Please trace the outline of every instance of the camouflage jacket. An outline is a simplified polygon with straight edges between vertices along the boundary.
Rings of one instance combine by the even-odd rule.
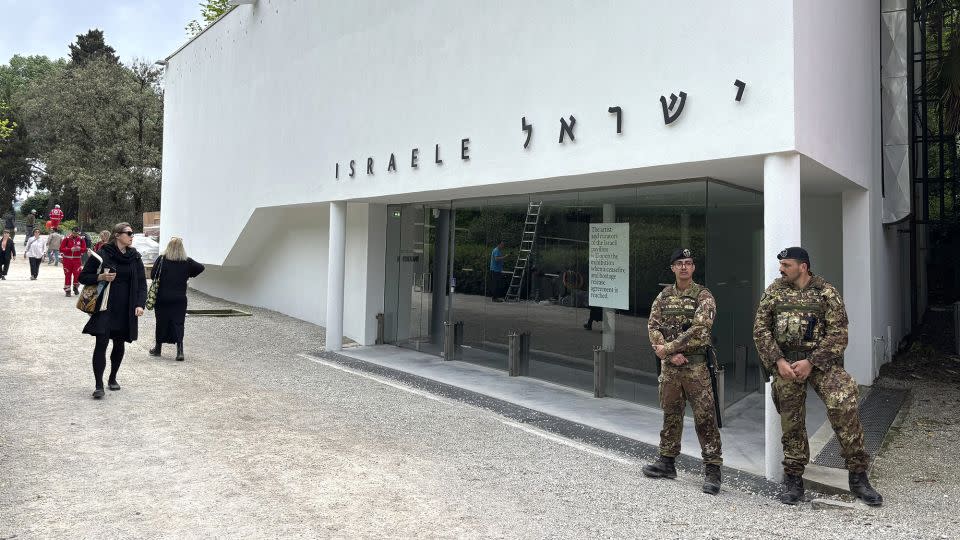
[[[768,371],[775,372],[777,360],[784,357],[784,353],[791,351],[805,351],[809,353],[808,358],[814,366],[823,369],[832,364],[842,364],[843,354],[848,342],[848,319],[841,295],[834,287],[819,276],[813,276],[805,289],[799,289],[781,279],[775,280],[766,290],[758,306],[754,328],[754,340],[761,360]]]
[[[674,285],[666,286],[653,302],[648,322],[648,333],[652,345],[664,345],[667,354],[682,352],[694,354],[703,354],[707,346],[711,344],[711,331],[716,315],[716,303],[712,293],[706,288],[694,282],[686,290],[680,291]]]

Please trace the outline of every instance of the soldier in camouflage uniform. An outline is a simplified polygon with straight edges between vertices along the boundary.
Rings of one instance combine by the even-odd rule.
[[[841,295],[832,285],[810,271],[809,254],[801,247],[790,247],[778,253],[781,277],[768,287],[759,304],[755,320],[754,339],[761,360],[767,372],[773,375],[772,391],[774,403],[781,417],[785,480],[781,501],[787,504],[798,504],[803,496],[802,474],[809,459],[809,447],[805,423],[807,382],[823,401],[847,464],[851,493],[873,507],[882,504],[882,497],[871,487],[866,473],[869,457],[864,448],[864,436],[858,413],[858,385],[843,368],[843,356],[848,340],[848,320]]]
[[[695,266],[690,249],[678,249],[671,255],[671,269],[676,277],[676,283],[665,288],[654,300],[648,322],[649,339],[663,367],[659,379],[660,402],[664,416],[658,460],[642,468],[647,477],[676,478],[675,459],[680,451],[686,402],[690,403],[705,465],[705,478],[703,492],[716,495],[720,490],[722,457],[720,436],[715,411],[715,403],[707,363],[707,347],[712,344],[711,331],[716,314],[715,299],[709,290],[693,281]]]

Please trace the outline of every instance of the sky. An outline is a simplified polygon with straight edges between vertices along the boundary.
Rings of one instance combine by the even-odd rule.
[[[0,64],[7,64],[13,55],[46,55],[52,59],[69,56],[69,44],[75,41],[77,36],[97,27],[104,31],[106,43],[114,48],[123,63],[128,64],[135,58],[152,61],[160,60],[170,55],[187,40],[184,28],[190,20],[200,18],[199,0],[0,0]]]

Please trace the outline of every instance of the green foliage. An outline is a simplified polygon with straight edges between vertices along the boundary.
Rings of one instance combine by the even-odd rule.
[[[4,101],[12,107],[5,115],[11,122],[18,124],[7,140],[0,144],[3,148],[0,154],[0,207],[7,208],[19,191],[29,188],[38,169],[35,164],[36,151],[32,144],[27,127],[22,120],[17,103],[24,89],[33,81],[39,80],[52,72],[63,68],[66,64],[64,60],[52,61],[45,56],[25,56],[15,55],[10,60],[8,65],[0,65],[0,101]]]
[[[65,220],[60,223],[59,228],[60,232],[65,235],[70,233],[74,227],[78,226],[78,221],[70,219],[72,220]],[[46,234],[51,231],[45,227],[46,221],[45,219],[43,224]]]
[[[0,153],[3,149],[3,142],[11,137],[17,125],[9,116],[9,106],[0,98]]]
[[[24,200],[21,204],[20,209],[20,213],[22,216],[26,216],[30,214],[31,210],[36,210],[38,214],[45,217],[48,216],[49,212],[53,207],[53,203],[50,202],[50,193],[43,191],[34,194]]]
[[[88,59],[81,64],[50,72],[39,80],[33,81],[21,92],[18,103],[24,119],[29,126],[37,157],[45,166],[40,183],[68,215],[77,215],[85,227],[96,227],[125,220],[139,226],[144,210],[159,207],[162,136],[162,91],[160,85],[160,71],[149,64],[136,62],[129,67],[118,64],[109,57]]]
[[[84,34],[77,35],[77,41],[69,46],[70,52],[71,64],[79,66],[85,65],[89,62],[98,60],[116,64],[119,64],[119,59],[113,48],[105,43],[103,31],[98,29],[93,29]]]
[[[228,0],[207,0],[198,4],[201,8],[201,22],[195,19],[190,21],[185,28],[188,36],[192,38],[201,32],[211,23],[231,9],[228,4]]]

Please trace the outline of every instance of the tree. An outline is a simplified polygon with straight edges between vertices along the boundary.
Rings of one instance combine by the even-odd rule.
[[[25,87],[30,82],[41,78],[54,70],[63,68],[67,63],[62,59],[52,61],[47,57],[42,55],[24,56],[14,55],[7,65],[0,65],[0,100],[5,101],[9,104],[14,104],[16,93]]]
[[[143,211],[159,207],[162,136],[162,91],[159,83],[161,71],[150,64],[136,61],[130,68],[117,63],[109,57],[87,59],[83,64],[75,64],[32,83],[23,94],[21,106],[24,119],[31,127],[31,134],[37,146],[40,160],[45,166],[41,187],[47,188],[69,216],[69,205],[75,202],[82,225],[100,227],[123,221],[141,224]]]
[[[9,106],[0,98],[0,152],[2,152],[2,143],[10,137],[17,126],[17,124],[8,116],[9,112]]]
[[[113,48],[105,43],[103,31],[97,29],[93,29],[84,34],[77,35],[77,42],[69,45],[70,53],[71,63],[80,67],[93,60],[103,60],[117,64],[119,64],[119,60]]]
[[[185,28],[187,32],[188,37],[194,37],[204,30],[211,23],[216,20],[231,9],[233,8],[228,5],[228,0],[207,0],[198,4],[201,8],[201,16],[202,22],[195,19],[189,22]]]

